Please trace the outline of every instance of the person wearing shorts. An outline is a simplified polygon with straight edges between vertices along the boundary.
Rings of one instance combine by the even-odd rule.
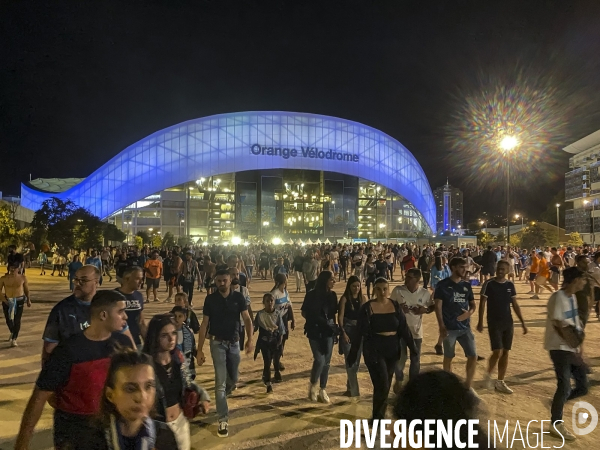
[[[509,352],[512,347],[514,329],[511,304],[522,325],[524,335],[528,331],[522,316],[520,308],[517,302],[517,293],[514,284],[505,277],[510,269],[507,261],[503,260],[498,262],[495,278],[486,281],[482,287],[480,295],[479,321],[477,327],[477,332],[483,332],[483,321],[486,305],[488,306],[487,322],[492,354],[489,361],[486,379],[488,389],[492,389],[492,380],[491,375],[497,363],[498,367],[498,377],[493,386],[496,391],[507,394],[514,393],[506,384],[504,380],[507,371]]]
[[[470,327],[470,317],[476,310],[473,292],[470,283],[463,280],[467,269],[467,261],[460,257],[454,257],[450,261],[451,276],[438,282],[434,293],[435,309],[441,336],[443,337],[443,351],[444,355],[443,368],[446,372],[452,372],[452,361],[455,355],[456,341],[460,344],[467,358],[465,385],[472,390],[472,384],[476,369],[477,361],[477,354],[474,336]]]

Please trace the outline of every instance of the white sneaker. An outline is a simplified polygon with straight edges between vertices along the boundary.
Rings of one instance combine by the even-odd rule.
[[[330,400],[325,390],[326,389],[320,389],[318,397],[318,400],[319,402],[329,404],[330,402]]]
[[[559,438],[563,437],[565,441],[573,441],[577,438],[565,428],[564,422],[560,422],[550,426],[549,434],[555,437]]]
[[[485,384],[485,388],[489,390],[493,389],[494,385],[493,379],[492,378],[490,374],[486,371],[484,380]]]
[[[217,431],[218,437],[219,437],[223,438],[228,437],[228,422],[224,421],[220,422],[219,421],[218,432]]]
[[[513,390],[509,388],[506,384],[504,380],[497,380],[495,383],[495,390],[496,390],[502,393],[508,394],[512,394]]]
[[[17,341],[18,340],[15,339],[11,340],[10,348],[11,347],[16,347],[18,346]]]
[[[309,384],[309,390],[308,397],[311,401],[316,402],[318,401],[318,395],[319,389],[318,384],[312,385],[313,384]]]

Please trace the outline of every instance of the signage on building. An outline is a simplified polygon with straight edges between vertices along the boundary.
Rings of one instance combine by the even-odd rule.
[[[328,150],[324,150],[314,147],[300,147],[300,150],[293,148],[288,148],[265,146],[256,143],[251,146],[250,149],[251,154],[257,156],[261,155],[270,156],[279,156],[285,159],[294,158],[305,158],[333,160],[359,163],[359,155],[352,153],[335,151],[330,149]]]

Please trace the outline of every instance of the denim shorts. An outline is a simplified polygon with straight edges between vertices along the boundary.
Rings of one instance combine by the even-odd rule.
[[[453,358],[455,355],[455,347],[457,340],[463,349],[466,357],[473,357],[477,356],[475,341],[474,336],[470,328],[463,330],[448,330],[448,336],[443,341],[443,349],[444,357],[449,358]]]

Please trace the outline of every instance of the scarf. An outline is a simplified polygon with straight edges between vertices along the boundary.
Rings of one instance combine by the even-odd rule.
[[[136,450],[151,450],[154,448],[156,441],[156,427],[154,421],[150,418],[145,418],[144,421],[143,426],[138,435],[138,439],[136,443]],[[123,438],[120,432],[117,421],[114,415],[111,415],[110,420],[110,427],[105,430],[105,434],[108,450],[121,450],[123,447]]]

